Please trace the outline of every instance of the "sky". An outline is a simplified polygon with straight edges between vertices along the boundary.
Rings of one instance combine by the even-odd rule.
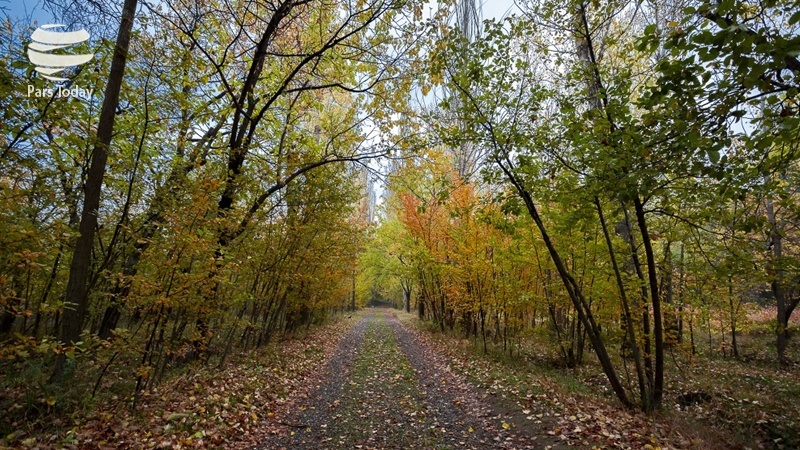
[[[513,0],[483,0],[482,7],[483,19],[495,18],[501,18],[513,12],[517,9]]]
[[[31,18],[39,23],[48,23],[52,22],[52,15],[47,12],[43,9],[43,0],[0,0],[0,5],[3,9],[3,15],[8,15],[13,21],[30,16]]]
[[[0,0],[0,5],[3,9],[3,14],[7,14],[11,19],[20,19],[29,16],[40,23],[51,23],[53,19],[51,15],[43,9],[43,0]],[[516,9],[513,0],[482,0],[482,11],[484,19],[503,17],[507,12]]]

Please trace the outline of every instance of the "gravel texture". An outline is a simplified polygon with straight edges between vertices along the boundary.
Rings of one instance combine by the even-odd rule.
[[[279,432],[265,440],[257,449],[421,448],[426,449],[471,448],[534,448],[526,437],[512,433],[508,425],[483,401],[474,388],[450,370],[445,358],[439,355],[431,345],[414,331],[406,329],[397,319],[393,310],[371,307],[340,342],[307,397],[295,399],[293,413],[283,418],[275,417]]]

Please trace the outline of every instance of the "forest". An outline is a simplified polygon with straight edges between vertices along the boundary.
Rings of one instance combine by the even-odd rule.
[[[800,2],[793,0],[514,0],[500,11],[488,1],[344,0],[43,0],[50,27],[9,1],[0,1],[0,441],[2,448],[546,448],[735,448],[800,448],[800,315],[800,23]],[[380,423],[434,430],[412,438]],[[469,414],[487,407],[481,423],[448,418]],[[337,407],[348,420],[305,412]],[[365,416],[377,418],[370,434],[358,429]],[[451,393],[429,387],[438,384],[461,386]]]

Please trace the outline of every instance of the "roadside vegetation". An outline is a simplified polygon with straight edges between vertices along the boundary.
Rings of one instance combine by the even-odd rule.
[[[800,291],[800,4],[797,0],[566,0],[518,0],[508,16],[481,18],[479,1],[335,0],[140,0],[80,2],[45,0],[52,19],[92,38],[60,51],[93,54],[91,61],[63,71],[61,85],[91,93],[78,98],[24,94],[54,85],[28,61],[35,21],[7,14],[15,5],[0,3],[0,266],[0,437],[6,446],[47,448],[115,445],[133,439],[152,447],[220,446],[227,440],[257,444],[279,402],[302,394],[309,365],[351,363],[331,356],[364,305],[391,305],[406,312],[407,327],[368,328],[375,341],[357,351],[353,375],[364,383],[376,374],[399,379],[391,390],[423,394],[405,366],[367,365],[370,355],[409,361],[422,385],[449,373],[444,354],[483,394],[464,384],[459,403],[488,402],[516,417],[485,422],[491,445],[531,445],[532,436],[552,444],[621,447],[797,448],[800,444],[797,337]],[[410,313],[432,334],[408,335]],[[419,355],[407,343],[442,341]],[[445,430],[431,444],[449,446],[456,435]],[[449,402],[448,391],[430,388],[431,395]]]

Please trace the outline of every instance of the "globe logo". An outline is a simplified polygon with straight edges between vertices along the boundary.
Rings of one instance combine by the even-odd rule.
[[[69,54],[53,53],[54,50],[63,49],[88,40],[91,35],[84,29],[72,32],[49,31],[53,29],[65,26],[60,24],[49,24],[37,28],[31,35],[32,42],[28,44],[27,54],[31,63],[35,65],[35,70],[45,78],[54,81],[67,81],[67,79],[55,75],[67,68],[84,64],[93,58],[94,54]]]

